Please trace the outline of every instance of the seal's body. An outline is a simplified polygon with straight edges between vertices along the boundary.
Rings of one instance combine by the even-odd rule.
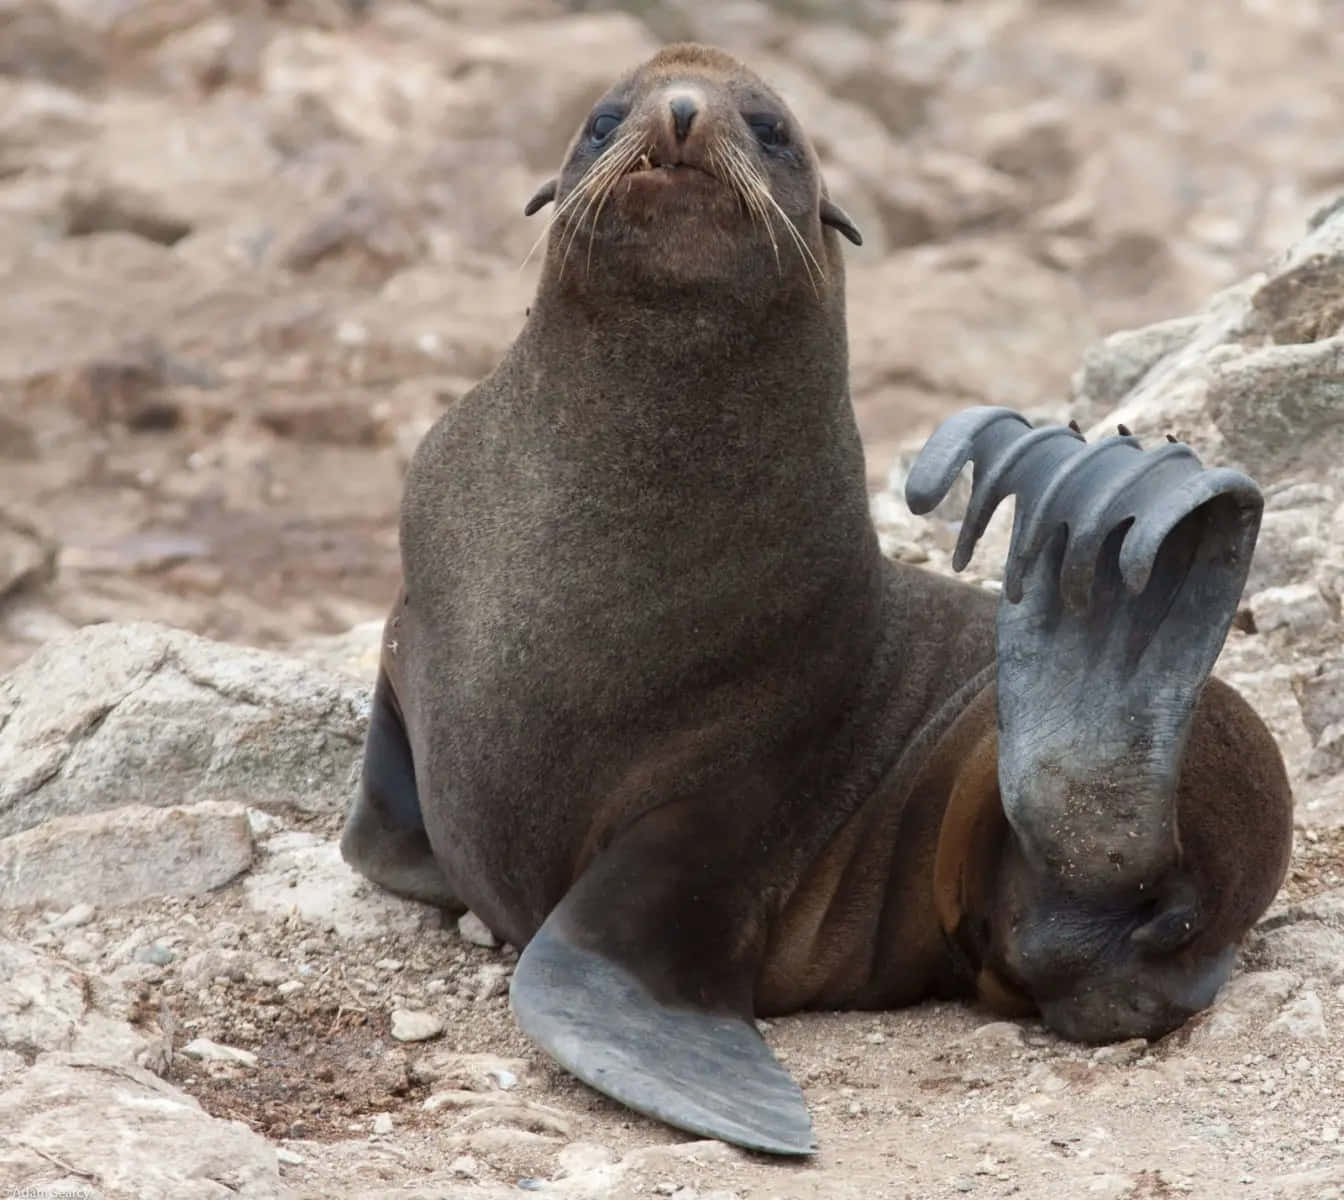
[[[785,1154],[811,1150],[810,1126],[798,1090],[756,1034],[750,1017],[814,1006],[893,1006],[936,994],[978,996],[1006,1011],[1034,1012],[1081,1039],[1164,1032],[1207,1003],[1229,968],[1233,945],[1269,901],[1285,870],[1292,804],[1278,753],[1262,724],[1229,689],[1204,682],[1229,623],[1259,521],[1259,495],[1243,476],[1201,470],[1185,448],[1145,454],[1129,436],[1086,446],[1069,430],[1034,430],[1006,410],[975,410],[937,435],[911,476],[911,503],[931,508],[969,457],[977,470],[964,559],[998,498],[1018,494],[1018,523],[1005,598],[882,560],[867,510],[862,453],[848,394],[840,234],[858,240],[853,224],[826,197],[811,147],[780,99],[734,59],[702,47],[668,47],[605,96],[571,145],[563,172],[528,207],[558,202],[541,284],[525,328],[497,370],[430,431],[410,466],[402,515],[403,591],[388,622],[361,788],[341,842],[347,859],[388,888],[447,906],[469,905],[500,936],[523,948],[511,994],[522,1027],[579,1077],[634,1107],[694,1131]]]

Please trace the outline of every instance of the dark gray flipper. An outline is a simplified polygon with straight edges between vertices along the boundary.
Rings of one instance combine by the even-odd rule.
[[[565,935],[567,900],[552,914],[525,949],[517,965],[510,991],[511,1005],[521,1028],[560,1064],[590,1086],[637,1111],[694,1134],[720,1139],[749,1149],[784,1155],[807,1155],[816,1151],[810,1118],[799,1087],[772,1054],[749,1019],[661,1002],[635,975],[612,960],[574,943]]]
[[[372,700],[360,789],[347,815],[340,845],[343,858],[356,870],[394,893],[457,912],[466,910],[458,899],[432,853],[421,812],[411,750],[393,689],[385,672],[380,669]]]
[[[1233,619],[1250,564],[1264,500],[1254,482],[1236,471],[1203,469],[1190,448],[1175,442],[1146,453],[1127,430],[1088,446],[1077,431],[1063,426],[1035,429],[1011,409],[982,407],[964,411],[944,423],[925,446],[907,481],[907,501],[915,513],[928,512],[941,500],[967,461],[975,461],[972,495],[952,564],[961,570],[1001,499],[1016,496],[1014,526],[997,621],[1000,784],[1006,813],[1030,857],[1070,891],[1097,894],[1141,890],[1173,865],[1179,853],[1173,798],[1194,708]]]

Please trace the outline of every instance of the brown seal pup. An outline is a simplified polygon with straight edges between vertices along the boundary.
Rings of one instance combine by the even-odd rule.
[[[959,559],[963,563],[996,502],[1017,495],[1017,523],[1004,598],[882,559],[867,509],[862,452],[849,399],[840,237],[859,234],[826,194],[811,145],[780,97],[737,61],[713,49],[668,46],[602,97],[528,211],[556,202],[541,282],[526,325],[499,367],[429,432],[408,470],[401,531],[405,587],[388,622],[360,789],[341,842],[347,860],[387,888],[448,906],[469,905],[497,934],[522,948],[510,995],[520,1025],[559,1062],[602,1092],[687,1130],[782,1154],[815,1149],[802,1095],[757,1034],[752,1017],[810,1007],[889,1007],[938,996],[977,996],[1004,1011],[1040,1011],[1052,1025],[1085,1040],[1165,1032],[1211,1000],[1240,937],[1273,895],[1285,871],[1291,801],[1278,751],[1260,721],[1227,687],[1205,681],[1233,614],[1258,524],[1260,495],[1241,475],[1203,470],[1185,448],[1147,454],[1128,436],[1087,446],[1070,430],[1034,430],[1005,409],[971,410],[935,434],[910,479],[912,503],[930,508],[969,458],[977,471]]]

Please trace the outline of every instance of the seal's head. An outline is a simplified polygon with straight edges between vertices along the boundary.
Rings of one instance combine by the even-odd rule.
[[[570,144],[560,175],[543,186],[525,208],[529,215],[555,200],[545,276],[580,290],[597,278],[604,293],[610,293],[614,276],[627,294],[684,285],[737,289],[764,301],[784,290],[804,287],[818,296],[839,296],[844,275],[834,230],[858,245],[862,240],[852,221],[827,197],[810,140],[781,98],[738,60],[716,49],[690,44],[670,45],[617,82],[595,105]]]

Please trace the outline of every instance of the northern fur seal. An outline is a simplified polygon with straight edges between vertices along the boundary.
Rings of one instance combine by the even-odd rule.
[[[341,844],[351,864],[394,891],[472,910],[522,951],[510,995],[520,1025],[559,1062],[602,1092],[686,1130],[788,1155],[815,1149],[803,1096],[757,1034],[752,1017],[812,1007],[893,1007],[931,996],[970,996],[1089,1040],[1164,1033],[1207,1004],[1228,972],[1237,941],[1272,898],[1287,866],[1292,802],[1280,756],[1264,725],[1231,689],[1207,678],[1235,610],[1258,528],[1262,498],[1245,476],[1203,468],[1184,445],[1146,452],[1126,433],[1088,445],[1070,428],[1035,429],[1006,409],[973,409],[931,438],[908,481],[912,506],[931,509],[969,459],[976,472],[956,562],[963,566],[996,503],[1015,494],[1016,519],[1003,597],[882,559],[867,511],[862,452],[849,398],[840,235],[859,240],[852,222],[828,199],[808,140],[781,99],[741,64],[714,49],[668,46],[602,97],[528,211],[556,202],[540,286],[525,327],[497,369],[429,432],[409,469],[401,524],[404,588],[388,621],[362,780]]]

